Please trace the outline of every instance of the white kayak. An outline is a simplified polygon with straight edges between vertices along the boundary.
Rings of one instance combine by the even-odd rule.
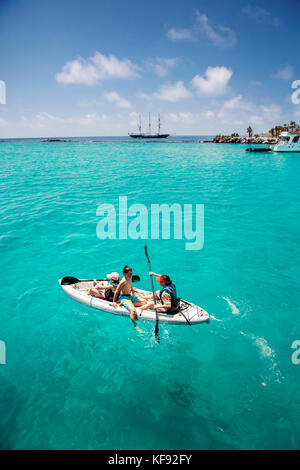
[[[87,293],[92,286],[93,288],[93,281],[84,279],[78,280],[74,283],[64,284],[63,279],[59,279],[59,283],[64,291],[74,300],[88,306],[99,310],[117,315],[129,317],[129,311],[124,307],[119,305],[115,309],[112,302],[89,295]],[[174,314],[165,314],[159,313],[158,316],[159,321],[161,322],[179,325],[187,325],[188,321],[192,325],[205,322],[209,322],[209,315],[205,310],[198,306],[184,300],[180,300],[179,312]],[[154,309],[142,310],[137,307],[136,310],[138,320],[151,321],[156,321],[156,313]],[[135,288],[135,289],[139,295],[151,294],[151,292]]]

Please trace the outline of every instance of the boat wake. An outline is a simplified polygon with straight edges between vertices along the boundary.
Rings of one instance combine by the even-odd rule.
[[[275,352],[269,345],[266,339],[262,337],[255,336],[254,334],[247,334],[241,331],[240,332],[243,336],[250,337],[251,339],[258,348],[262,357],[268,360],[270,364],[269,369],[271,373],[271,377],[273,378],[274,382],[281,383],[284,378],[281,373],[278,367],[277,360],[277,356]],[[266,386],[266,382],[262,382],[262,386]]]
[[[239,310],[236,306],[228,297],[223,297],[223,298],[227,303],[231,309],[232,310],[232,314],[237,315],[241,312]]]
[[[216,318],[214,315],[210,314],[210,318],[216,321],[220,322],[224,321],[223,320]]]

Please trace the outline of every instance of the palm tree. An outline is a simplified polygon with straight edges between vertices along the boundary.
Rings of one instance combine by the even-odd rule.
[[[291,129],[292,134],[294,129],[297,125],[295,121],[291,121],[289,125],[289,126]]]
[[[251,126],[250,125],[247,129],[247,131],[249,138],[253,136],[252,135],[253,131]]]

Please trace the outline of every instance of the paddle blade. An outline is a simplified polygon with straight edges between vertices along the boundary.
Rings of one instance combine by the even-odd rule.
[[[61,285],[70,285],[80,282],[80,280],[74,277],[69,276],[65,276],[67,277],[62,278],[61,283]]]
[[[140,276],[136,275],[133,275],[132,278],[132,282],[139,282],[140,280]]]
[[[150,260],[148,254],[147,247],[146,244],[144,248],[145,250],[145,254],[147,258],[149,264],[150,262]]]

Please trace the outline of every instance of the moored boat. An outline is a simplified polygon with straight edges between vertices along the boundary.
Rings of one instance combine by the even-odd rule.
[[[280,135],[280,140],[276,143],[271,145],[267,148],[261,148],[257,147],[251,148],[247,148],[246,151],[251,152],[300,152],[300,134],[295,134],[288,132],[282,132]]]
[[[167,138],[171,134],[161,134],[160,131],[161,123],[160,119],[160,115],[158,113],[158,132],[154,134],[151,131],[151,116],[149,112],[149,131],[148,133],[144,133],[142,132],[141,121],[141,114],[139,117],[139,127],[138,125],[139,132],[137,133],[128,133],[129,136],[135,139],[163,139]]]
[[[275,144],[270,146],[271,151],[278,152],[300,152],[300,136],[299,134],[295,134],[288,132],[282,132],[280,136],[280,138],[279,142]]]

